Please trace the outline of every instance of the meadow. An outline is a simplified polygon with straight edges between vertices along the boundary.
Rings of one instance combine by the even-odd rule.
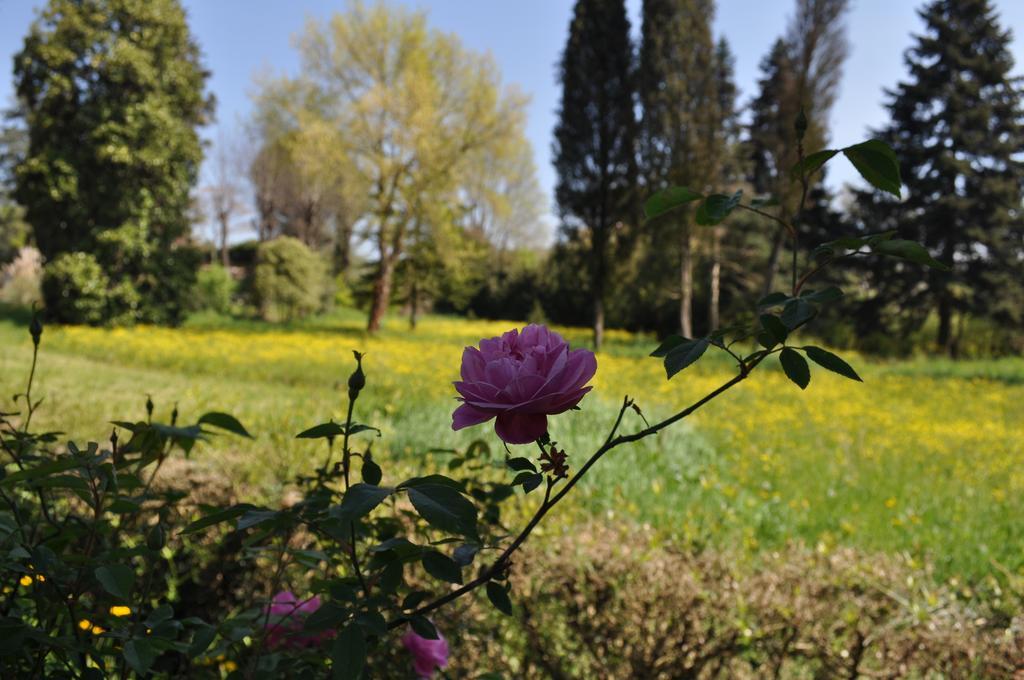
[[[816,369],[805,393],[770,366],[675,428],[607,456],[581,486],[569,510],[573,522],[643,525],[655,539],[698,547],[724,548],[755,560],[796,541],[824,554],[844,547],[896,555],[913,565],[930,565],[941,580],[977,582],[992,574],[1024,573],[1024,472],[1019,463],[1024,454],[1024,362],[1017,360],[948,363],[923,360],[884,363],[853,356],[864,385]],[[156,405],[154,417],[166,421],[176,404],[184,420],[215,408],[238,416],[256,439],[217,438],[192,454],[193,465],[230,482],[241,497],[258,496],[272,505],[287,495],[291,477],[320,465],[324,451],[293,436],[310,425],[344,416],[344,383],[354,364],[351,349],[364,350],[368,383],[355,418],[382,429],[381,439],[369,439],[375,455],[413,471],[444,466],[444,450],[484,439],[497,455],[501,445],[488,425],[453,434],[449,421],[462,348],[517,324],[427,316],[412,332],[403,318],[390,318],[379,336],[366,336],[361,314],[337,313],[321,319],[284,327],[201,316],[180,329],[48,327],[43,336],[36,394],[45,398],[37,420],[41,428],[59,428],[75,439],[106,440],[112,420],[143,418],[147,393]],[[728,357],[708,355],[695,367],[667,382],[660,362],[646,356],[657,340],[613,330],[599,357],[595,388],[577,411],[552,419],[552,435],[577,463],[600,443],[625,395],[633,396],[649,421],[669,415],[731,377]],[[32,347],[21,318],[0,319],[0,393],[8,396],[22,389]],[[560,329],[574,345],[587,342],[586,330]],[[644,424],[631,412],[624,426],[628,431]]]

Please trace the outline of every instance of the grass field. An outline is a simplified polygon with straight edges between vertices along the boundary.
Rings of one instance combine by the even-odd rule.
[[[907,555],[909,559],[934,565],[938,577],[977,579],[1001,569],[1024,569],[1024,435],[1024,361],[963,363],[934,362],[878,363],[854,360],[866,383],[854,383],[817,369],[804,393],[771,366],[670,431],[610,454],[580,487],[572,512],[647,524],[663,537],[696,545],[729,546],[753,557],[797,539],[826,552],[840,545]],[[361,316],[341,314],[290,328],[201,318],[180,329],[46,328],[35,394],[45,398],[37,423],[81,439],[106,439],[110,420],[142,418],[145,395],[150,393],[164,421],[176,402],[184,420],[214,408],[235,414],[257,436],[254,442],[222,437],[193,454],[197,464],[238,482],[240,488],[272,499],[285,493],[289,477],[318,465],[324,452],[293,435],[313,424],[343,416],[345,381],[354,364],[351,349],[365,350],[368,381],[356,418],[383,429],[374,455],[411,471],[444,463],[430,448],[462,446],[481,436],[494,447],[499,443],[488,425],[452,434],[450,416],[462,347],[515,325],[429,317],[412,333],[401,319],[391,319],[379,337],[364,336]],[[649,420],[669,415],[730,377],[728,361],[709,355],[695,368],[667,383],[659,362],[646,357],[655,340],[612,331],[608,349],[600,354],[595,388],[576,411],[552,420],[552,433],[577,463],[600,443],[625,393],[635,398]],[[22,388],[32,350],[27,332],[12,319],[0,320],[0,393],[10,395]],[[586,342],[586,331],[566,330],[573,344]],[[626,430],[643,425],[631,414]]]

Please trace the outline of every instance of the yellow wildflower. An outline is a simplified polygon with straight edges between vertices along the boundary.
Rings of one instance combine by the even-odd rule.
[[[129,606],[118,605],[112,606],[109,610],[110,614],[116,617],[125,617],[131,615],[132,612]]]
[[[87,619],[82,619],[78,624],[79,629],[85,631],[91,629],[93,624]]]
[[[33,581],[32,577],[28,575],[23,575],[19,580],[20,585],[27,587],[31,585]]]

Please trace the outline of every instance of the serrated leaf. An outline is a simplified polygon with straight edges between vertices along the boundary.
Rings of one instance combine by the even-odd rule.
[[[536,466],[530,459],[523,457],[515,457],[506,459],[506,465],[511,469],[518,472],[525,471],[536,472]]]
[[[94,575],[106,591],[123,603],[129,601],[135,578],[135,573],[130,567],[120,564],[100,566],[94,570]]]
[[[676,209],[693,201],[703,198],[702,194],[693,191],[684,187],[671,187],[658,192],[646,201],[644,205],[644,212],[647,219],[651,219]]]
[[[813,317],[815,313],[815,308],[805,299],[800,298],[789,301],[784,307],[780,319],[785,326],[791,331],[797,328]]]
[[[240,517],[236,527],[239,531],[244,530],[275,519],[279,516],[279,512],[265,509],[253,509],[248,511]]]
[[[805,359],[797,352],[790,348],[784,348],[780,354],[780,362],[788,378],[802,389],[806,389],[810,380],[810,374],[809,367]]]
[[[772,346],[784,342],[788,336],[788,330],[778,317],[770,314],[764,314],[759,317],[762,327],[773,342],[770,343],[766,346]]]
[[[809,177],[827,163],[832,158],[839,153],[839,150],[827,149],[810,154],[793,165],[790,170],[790,177],[798,180],[803,176]]]
[[[887,144],[879,140],[871,140],[847,147],[842,152],[854,166],[863,178],[875,187],[899,197],[901,196],[901,181],[899,163],[895,153]]]
[[[738,191],[731,195],[723,194],[713,194],[707,197],[697,210],[695,216],[695,220],[698,225],[710,226],[719,224],[738,206],[742,197],[742,191]]]
[[[486,593],[488,598],[494,607],[504,614],[512,616],[512,604],[507,591],[505,587],[494,581],[489,581],[486,585]]]
[[[364,517],[388,497],[393,491],[392,489],[365,483],[358,483],[353,485],[347,490],[337,511],[337,516],[344,521],[354,521]]]
[[[808,358],[824,368],[843,376],[853,380],[863,382],[861,378],[851,366],[838,356],[821,348],[814,346],[807,346],[803,348]]]
[[[382,469],[369,457],[364,455],[363,463],[361,469],[361,477],[365,483],[378,486],[382,479]]]
[[[240,422],[234,417],[228,414],[220,412],[209,412],[199,418],[198,423],[200,425],[206,424],[238,435],[252,439],[252,436]]]
[[[339,423],[329,422],[314,426],[296,435],[296,438],[334,438],[344,435],[344,429]]]
[[[415,633],[426,639],[435,640],[440,637],[433,623],[423,616],[418,615],[410,617],[409,623]]]
[[[367,651],[364,636],[361,628],[352,622],[340,631],[331,648],[332,676],[335,680],[358,680],[362,677],[366,663]]]
[[[471,536],[475,536],[477,511],[475,506],[460,493],[451,487],[437,484],[423,484],[406,490],[413,506],[423,519],[433,526],[448,532]]]
[[[701,358],[710,344],[709,338],[698,338],[681,344],[672,349],[664,358],[664,363],[668,380]]]
[[[878,253],[895,257],[943,271],[949,271],[950,267],[932,257],[925,247],[913,241],[901,239],[880,240],[871,246],[872,251]]]
[[[451,583],[462,584],[463,580],[461,569],[455,561],[440,552],[434,551],[426,551],[421,558],[421,562],[427,573],[435,578]]]
[[[757,303],[758,307],[774,307],[785,303],[790,298],[787,294],[780,292],[773,292],[760,299]]]

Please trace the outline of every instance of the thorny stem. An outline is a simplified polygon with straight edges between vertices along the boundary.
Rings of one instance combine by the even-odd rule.
[[[654,434],[687,417],[712,400],[746,379],[754,369],[769,353],[761,353],[751,359],[749,363],[742,362],[738,374],[702,398],[666,419],[631,434],[615,436],[626,410],[632,402],[627,396],[604,444],[594,452],[584,464],[554,496],[546,496],[533,516],[512,542],[491,565],[483,570],[478,577],[458,588],[418,608],[411,613],[388,623],[388,628],[393,629],[405,624],[408,619],[414,616],[423,616],[487,583],[507,568],[513,555],[547,514],[554,508],[607,452],[623,444],[635,442]],[[550,483],[546,491],[550,494],[551,488]]]
[[[799,206],[794,220],[794,225],[791,232],[792,248],[792,284],[793,296],[796,296],[798,292],[797,282],[798,270],[798,250],[799,246],[798,235],[795,224],[802,218],[804,211],[809,188],[808,177],[807,172],[803,170],[804,150],[802,136],[799,136],[797,146],[799,167],[801,167],[800,177],[801,185],[801,196]]]
[[[347,493],[350,486],[350,470],[351,452],[349,446],[349,439],[355,400],[359,397],[357,391],[354,395],[350,392],[342,444],[344,486]],[[359,563],[356,547],[356,526],[354,520],[348,524],[350,529],[349,540],[349,557],[355,574],[366,597],[370,598],[370,589],[362,573]]]

